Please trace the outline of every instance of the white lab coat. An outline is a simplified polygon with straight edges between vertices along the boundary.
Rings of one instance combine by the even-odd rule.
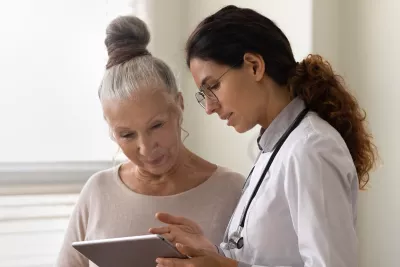
[[[244,238],[244,245],[243,249],[223,250],[225,255],[239,261],[239,267],[255,266],[326,267],[357,267],[356,211],[358,180],[356,170],[347,146],[337,131],[313,112],[309,112],[299,125],[291,134],[281,148],[263,182],[249,209],[242,234]],[[224,242],[237,228],[243,211],[248,200],[264,169],[277,141],[305,106],[303,101],[296,98],[284,109],[259,138],[259,145],[263,152],[257,160],[255,167],[228,227]]]

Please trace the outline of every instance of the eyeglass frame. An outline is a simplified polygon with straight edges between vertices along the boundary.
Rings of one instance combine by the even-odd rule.
[[[195,96],[198,103],[205,109],[206,107],[206,103],[202,104],[202,102],[206,100],[207,97],[208,99],[216,102],[219,103],[219,99],[218,98],[210,88],[212,88],[221,82],[222,77],[231,70],[238,66],[240,63],[240,62],[236,64],[235,64],[230,67],[221,75],[217,78],[216,82],[211,85],[204,84],[200,86],[199,91],[195,93]],[[211,97],[205,93],[203,92],[206,90],[207,90],[211,93]],[[202,98],[200,101],[198,97],[200,97]],[[208,86],[207,88],[203,88],[206,86]]]

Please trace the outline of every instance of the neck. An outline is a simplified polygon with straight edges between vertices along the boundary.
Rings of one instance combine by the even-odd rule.
[[[261,99],[264,101],[260,105],[260,112],[261,116],[258,123],[262,126],[262,128],[266,129],[278,115],[291,101],[291,96],[289,90],[283,86],[279,86],[275,84],[271,84],[273,85],[268,85],[268,88],[263,88],[264,95]]]

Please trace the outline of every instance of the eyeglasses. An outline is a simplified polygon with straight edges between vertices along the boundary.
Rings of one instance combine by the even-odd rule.
[[[213,92],[212,89],[217,86],[220,82],[222,77],[232,69],[238,65],[239,64],[235,64],[227,70],[218,78],[216,82],[211,85],[205,84],[204,84],[200,87],[198,92],[195,93],[195,96],[198,103],[205,109],[206,107],[206,98],[211,101],[215,103],[218,103],[219,101],[217,97]]]

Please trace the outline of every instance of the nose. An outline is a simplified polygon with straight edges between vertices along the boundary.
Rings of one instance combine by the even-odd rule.
[[[216,112],[216,109],[220,106],[218,102],[218,101],[211,100],[207,98],[206,98],[205,102],[206,100],[205,110],[208,115],[210,115]]]
[[[156,145],[156,141],[155,143],[150,136],[143,136],[139,138],[137,147],[139,154],[145,157],[147,157],[151,155]]]

